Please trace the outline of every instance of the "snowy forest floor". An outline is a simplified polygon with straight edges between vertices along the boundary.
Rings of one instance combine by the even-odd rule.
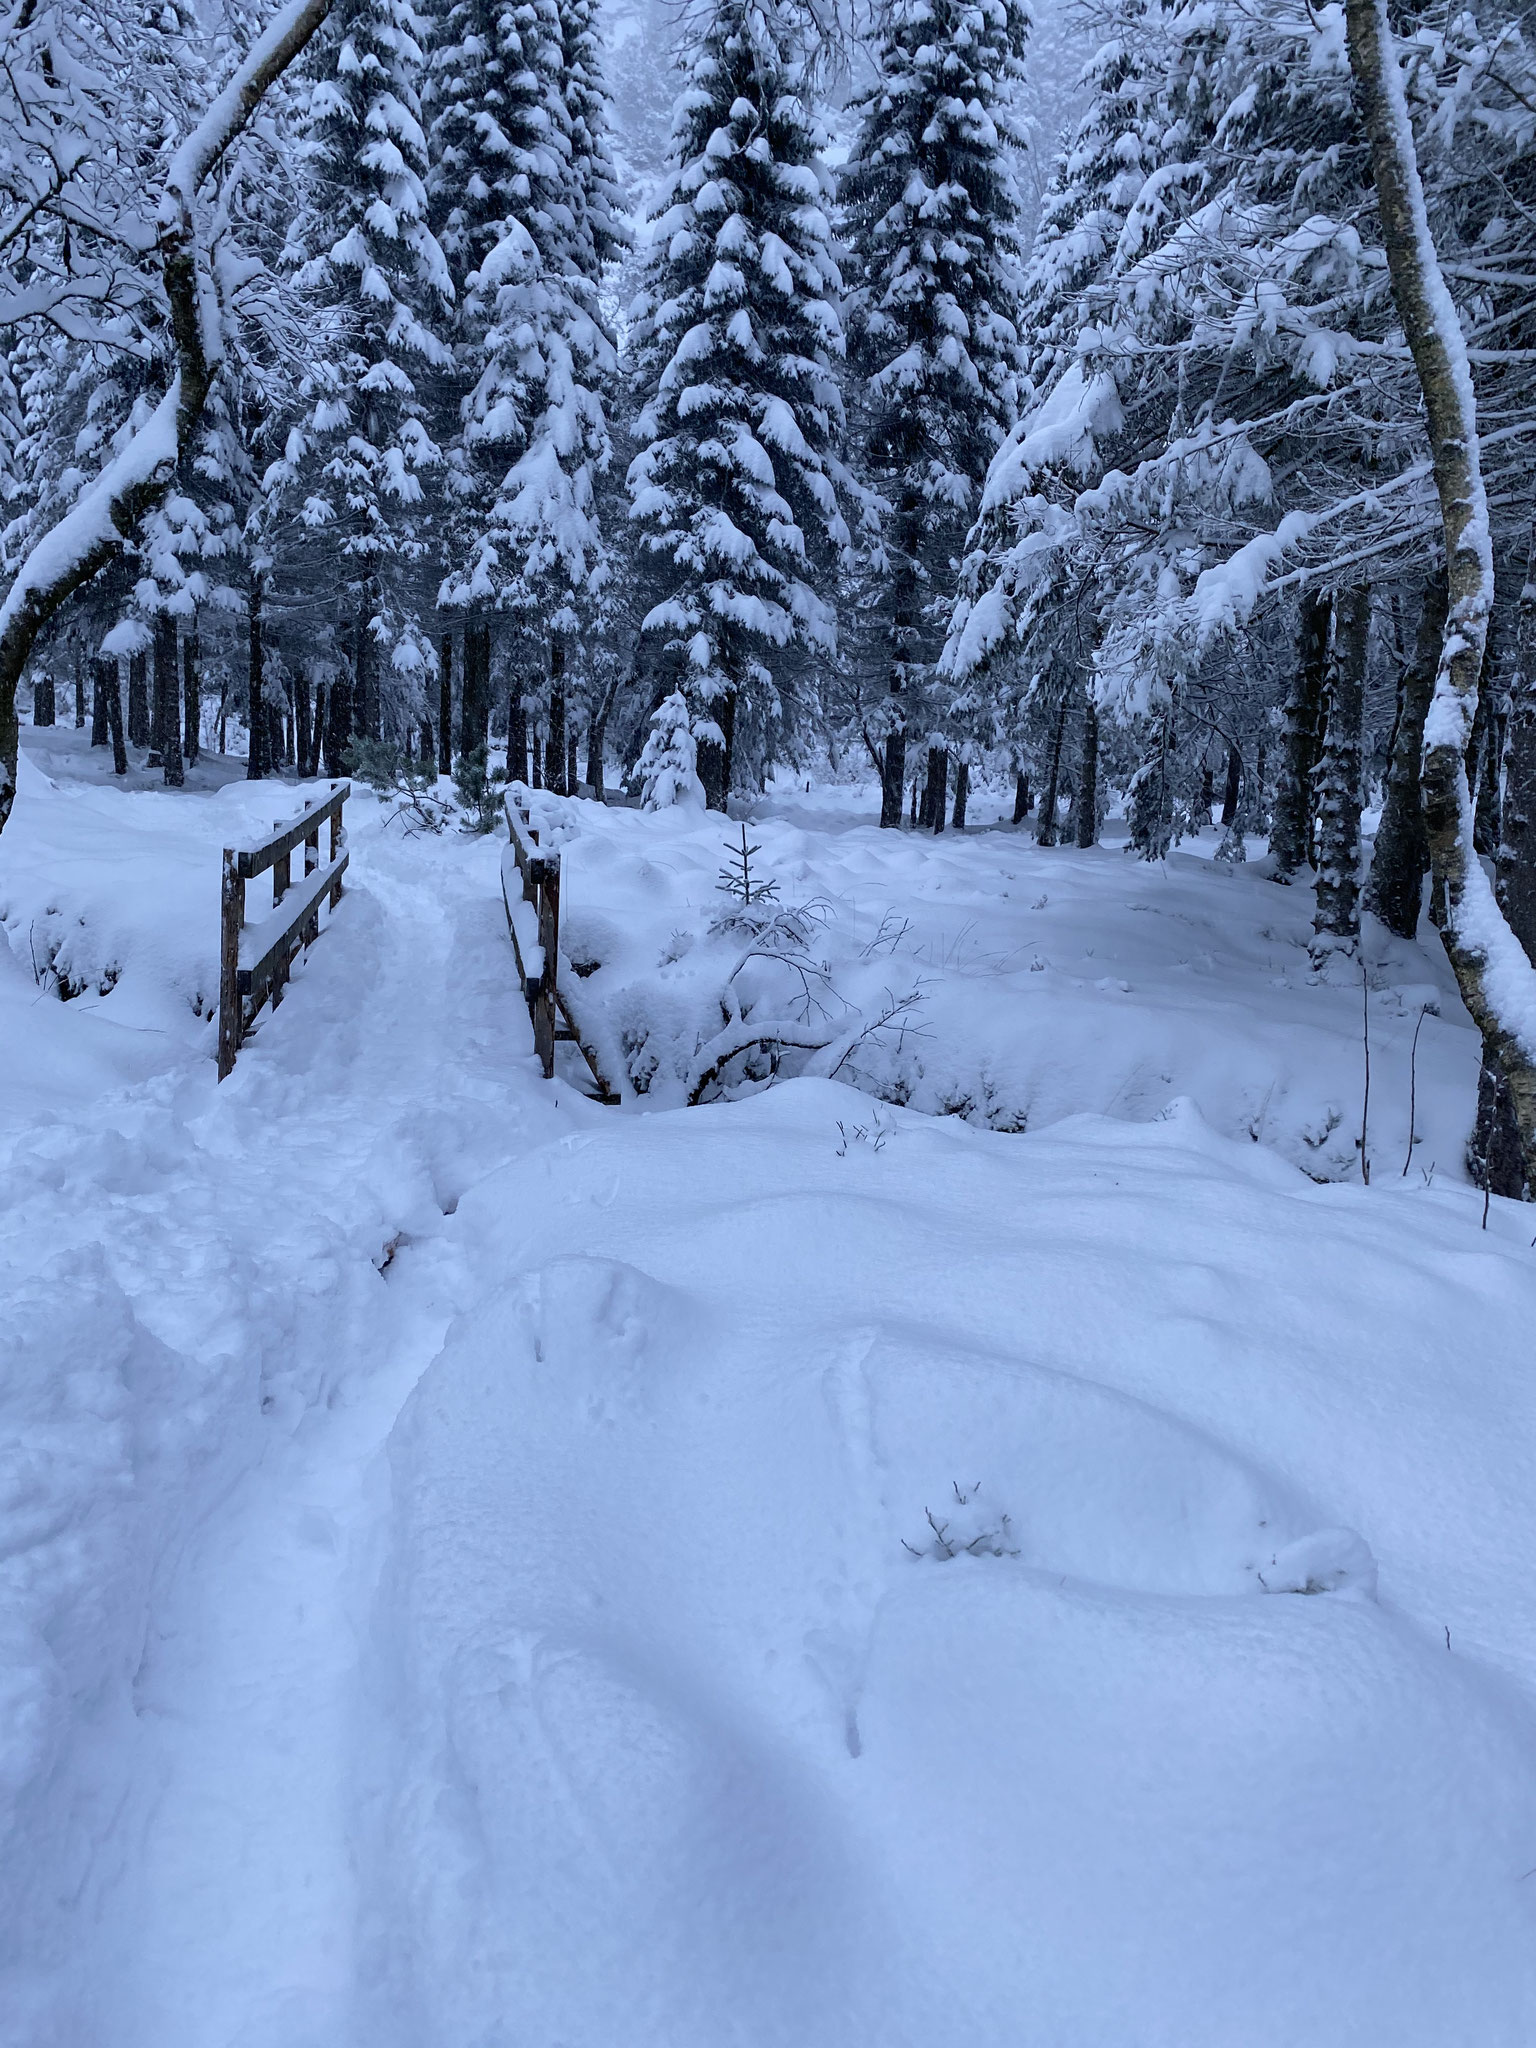
[[[220,779],[186,794],[109,788],[73,732],[34,733],[0,866],[0,1836],[0,2040],[37,2048],[928,2048],[949,2040],[1032,2048],[1524,2048],[1536,2034],[1536,1439],[1528,1379],[1536,1284],[1529,1211],[1479,1199],[1459,1164],[1475,1088],[1476,1046],[1434,951],[1369,939],[1370,977],[1314,978],[1304,948],[1310,897],[1187,851],[1150,870],[1115,849],[1042,851],[1008,827],[933,840],[874,831],[868,790],[778,791],[751,828],[786,899],[816,898],[836,967],[919,988],[918,1026],[862,1076],[909,1106],[823,1079],[696,1109],[611,1110],[538,1076],[506,939],[495,840],[406,838],[365,795],[348,807],[353,862],[341,911],[219,1088],[210,1054],[219,850],[296,809],[294,789]],[[722,824],[540,800],[566,841],[566,927],[621,981],[712,902]],[[1363,1011],[1372,1044],[1371,1186],[1359,1184]],[[1410,1042],[1420,1018],[1414,1164],[1406,1177]]]

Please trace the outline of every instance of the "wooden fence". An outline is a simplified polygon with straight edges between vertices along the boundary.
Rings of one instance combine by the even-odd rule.
[[[223,855],[218,1062],[218,1078],[222,1081],[232,1069],[242,1041],[263,1004],[270,999],[274,1008],[280,1004],[294,958],[318,936],[320,905],[328,894],[332,911],[342,895],[342,878],[348,863],[342,824],[342,809],[351,785],[340,781],[323,800],[312,800],[298,818],[276,829],[264,839],[242,848],[225,848]],[[273,907],[265,918],[246,924],[246,884],[270,869],[273,875]],[[303,879],[294,883],[291,856],[302,841],[304,849]],[[329,860],[320,865],[320,833],[329,820]]]
[[[559,853],[542,851],[527,808],[527,793],[522,784],[509,784],[504,800],[510,843],[502,861],[502,892],[519,977],[532,1018],[535,1051],[546,1079],[553,1079],[556,1044],[575,1043],[593,1076],[600,1101],[616,1104],[621,1099],[608,1080],[592,1020],[580,1018],[581,1004],[569,987],[574,974],[559,945],[561,862]],[[511,885],[514,873],[519,880],[515,892]]]

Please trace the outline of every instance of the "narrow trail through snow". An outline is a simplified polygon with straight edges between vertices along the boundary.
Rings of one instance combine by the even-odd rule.
[[[439,1348],[452,1312],[474,1298],[475,1278],[458,1252],[452,1221],[466,1171],[497,1166],[555,1128],[560,1112],[535,1089],[524,1016],[514,994],[482,863],[420,870],[405,847],[371,832],[355,865],[345,914],[208,1115],[233,1114],[264,1136],[245,1160],[221,1156],[218,1169],[269,1187],[296,1231],[342,1213],[381,1168],[394,1181],[414,1168],[431,1195],[378,1250],[384,1266],[323,1400],[272,1435],[263,1455],[209,1515],[163,1600],[136,1696],[141,1736],[123,1824],[128,1857],[120,1886],[103,1901],[105,1983],[119,2047],[306,2048],[343,2038],[355,1989],[352,1773],[361,1703],[355,1691],[381,1490],[375,1463],[403,1402]]]

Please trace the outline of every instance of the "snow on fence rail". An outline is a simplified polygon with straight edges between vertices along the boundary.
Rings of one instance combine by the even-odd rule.
[[[525,786],[511,783],[503,800],[510,842],[501,862],[502,892],[518,973],[532,1019],[535,1049],[546,1079],[553,1079],[555,1046],[562,1041],[576,1044],[592,1074],[601,1101],[615,1105],[622,1099],[607,1078],[589,1019],[580,1019],[568,987],[573,972],[559,945],[561,862],[559,854],[540,850],[538,833],[529,816]],[[519,879],[516,894],[509,885],[514,872]]]
[[[333,912],[339,901],[348,860],[341,811],[351,784],[340,781],[323,801],[310,801],[300,816],[244,848],[224,848],[221,913],[218,1079],[228,1076],[249,1026],[268,998],[274,1008],[280,1004],[293,959],[318,936],[320,903],[328,895]],[[273,875],[273,908],[265,918],[246,924],[245,885],[269,869]],[[303,881],[294,885],[291,856],[302,840],[304,851]],[[320,864],[320,831],[329,819],[329,861]]]

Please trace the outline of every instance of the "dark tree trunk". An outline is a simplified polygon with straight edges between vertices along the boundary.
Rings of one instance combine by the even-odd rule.
[[[531,736],[531,787],[536,788],[543,788],[543,756],[541,738],[536,728]]]
[[[915,829],[919,823],[919,783],[915,776],[911,788],[911,799],[910,822]]]
[[[346,772],[345,757],[350,744],[352,721],[351,691],[345,670],[338,670],[330,680],[325,727],[325,763],[327,776],[333,779],[341,778]]]
[[[1505,770],[1505,787],[1497,868],[1497,891],[1500,907],[1528,957],[1536,964],[1536,525],[1534,521],[1526,578],[1519,598]]]
[[[294,679],[294,711],[296,754],[296,765],[301,776],[307,775],[311,748],[312,724],[311,688],[307,671],[301,668]]]
[[[272,773],[279,773],[287,763],[285,724],[283,707],[274,701],[267,704],[268,742],[267,761]]]
[[[306,777],[317,778],[320,773],[323,742],[329,710],[329,694],[324,676],[318,676],[315,681],[310,746],[305,769]]]
[[[183,786],[185,779],[182,747],[180,706],[181,692],[180,664],[175,619],[162,613],[156,619],[154,648],[155,692],[159,721],[156,738],[162,758],[165,783],[170,786]]]
[[[1230,829],[1236,821],[1241,792],[1242,761],[1240,753],[1235,745],[1228,745],[1221,818],[1220,822],[1224,829]]]
[[[933,803],[933,776],[934,750],[930,749],[926,758],[926,764],[915,821],[920,830],[931,830]]]
[[[1273,878],[1286,883],[1310,858],[1314,774],[1318,755],[1332,603],[1329,595],[1309,595],[1302,603],[1296,667],[1285,707],[1282,763],[1274,800],[1270,837]]]
[[[1371,595],[1367,587],[1356,587],[1340,594],[1336,600],[1334,642],[1328,673],[1326,730],[1318,779],[1318,863],[1314,933],[1323,950],[1340,941],[1352,952],[1360,936],[1359,883],[1364,684],[1369,650]]]
[[[97,661],[97,690],[104,697],[106,717],[113,754],[114,774],[124,777],[128,771],[128,760],[125,742],[121,687],[118,662],[114,659]]]
[[[568,761],[565,678],[565,648],[563,634],[556,630],[551,637],[549,653],[549,708],[545,757],[547,786],[557,795],[571,794],[566,785]]]
[[[526,707],[515,681],[509,703],[508,763],[508,779],[527,784],[530,776],[529,757],[529,731]]]
[[[1036,827],[1036,843],[1044,847],[1054,847],[1058,840],[1057,810],[1059,797],[1061,760],[1071,692],[1064,687],[1058,709],[1047,768],[1046,783],[1040,799]]]
[[[197,632],[193,629],[184,639],[182,649],[183,693],[183,749],[186,761],[194,765],[200,759],[201,696],[200,673],[200,646]]]
[[[567,794],[574,796],[578,794],[580,786],[578,755],[578,736],[573,722],[568,728],[567,741]]]
[[[1504,764],[1509,718],[1509,700],[1497,685],[1490,685],[1482,758],[1475,805],[1474,848],[1484,856],[1496,856],[1501,840],[1501,817]]]
[[[98,657],[92,663],[91,748],[108,746],[110,739],[105,677],[109,669],[115,679],[116,665]]]
[[[147,747],[150,743],[150,710],[148,694],[146,657],[142,652],[129,657],[128,717],[128,741],[134,747]]]
[[[1090,689],[1086,695],[1082,723],[1081,746],[1076,808],[1076,846],[1082,850],[1097,844],[1098,825],[1097,806],[1098,802],[1097,779],[1099,729],[1096,704]]]
[[[963,830],[966,824],[970,779],[970,763],[963,757],[957,765],[953,806],[952,823],[954,829]]]
[[[86,702],[84,662],[77,645],[75,656],[74,689],[75,693],[75,707],[74,724],[76,729],[83,729],[86,722]]]
[[[247,779],[261,779],[263,775],[266,727],[264,693],[264,663],[262,641],[262,611],[263,589],[261,575],[253,571],[248,592],[248,746]]]
[[[620,684],[620,672],[615,666],[608,686],[594,714],[588,729],[588,755],[587,780],[594,798],[600,802],[605,799],[605,755],[607,726]]]
[[[35,727],[41,726],[52,727],[56,718],[56,693],[54,679],[50,673],[42,671],[35,676],[33,686],[33,723]]]
[[[697,771],[705,791],[707,808],[725,813],[731,786],[737,694],[734,689],[728,691],[710,706],[710,712],[721,735],[720,742],[700,741],[697,751]]]
[[[1024,822],[1028,815],[1031,807],[1031,790],[1029,773],[1023,769],[1017,769],[1016,774],[1016,784],[1013,817],[1013,822],[1016,826]]]
[[[1165,860],[1172,842],[1172,794],[1168,763],[1174,744],[1175,706],[1171,703],[1155,730],[1133,783],[1130,810],[1130,840],[1140,857],[1148,862]]]
[[[1413,655],[1400,680],[1400,699],[1383,802],[1365,894],[1365,908],[1397,936],[1412,940],[1418,930],[1424,883],[1431,862],[1423,812],[1420,776],[1424,729],[1444,634],[1447,602],[1444,572],[1435,572],[1426,584]]]
[[[935,834],[940,834],[945,830],[948,791],[949,757],[947,749],[930,750],[930,776],[932,791],[931,827]]]
[[[439,695],[437,737],[437,771],[440,776],[450,776],[452,772],[453,695],[452,690],[452,636],[450,632],[443,632],[439,644]]]
[[[380,685],[378,648],[372,630],[372,621],[381,608],[377,583],[371,578],[365,589],[364,605],[358,616],[356,628],[357,698],[353,708],[360,732],[369,739],[378,740],[382,735],[382,706]]]
[[[892,577],[892,629],[887,716],[889,721],[882,759],[881,828],[900,828],[907,752],[907,695],[908,667],[914,652],[917,597],[915,558],[919,537],[919,514],[916,499],[909,489],[903,496]]]

